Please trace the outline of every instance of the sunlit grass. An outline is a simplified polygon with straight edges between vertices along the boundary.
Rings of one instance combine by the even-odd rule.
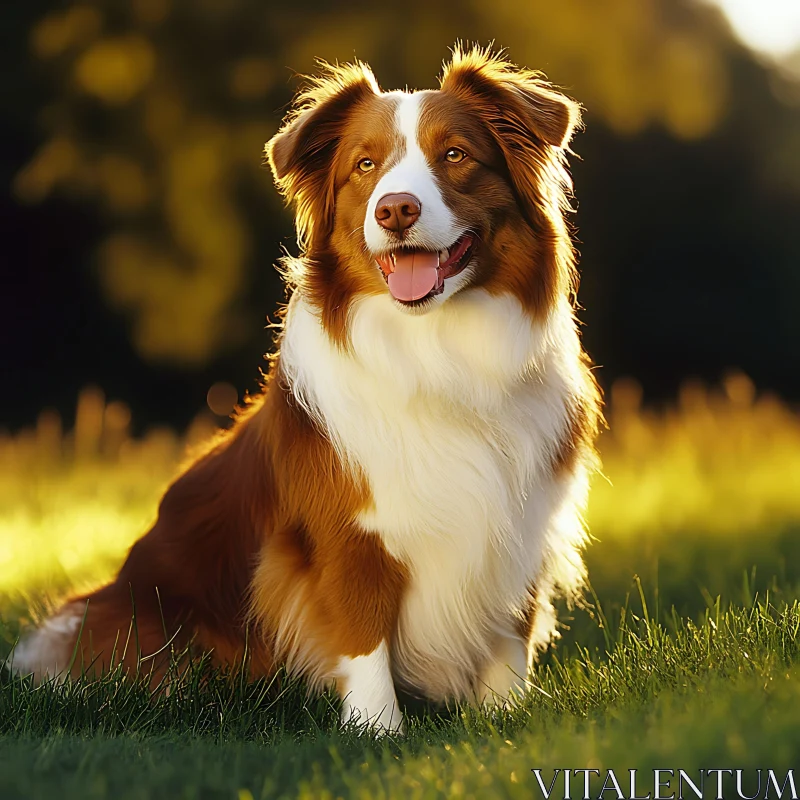
[[[74,428],[63,433],[60,419],[51,412],[43,412],[35,429],[10,437],[0,437],[0,599],[45,592],[52,597],[67,590],[88,588],[111,575],[134,540],[143,533],[154,518],[160,495],[193,445],[213,432],[213,422],[202,415],[182,438],[167,429],[154,429],[138,440],[129,435],[130,416],[120,403],[106,404],[98,389],[86,389],[79,398]]]
[[[0,795],[4,797],[120,798],[421,797],[537,797],[530,768],[682,768],[791,766],[800,756],[798,649],[800,578],[800,414],[774,397],[758,395],[746,377],[732,374],[719,389],[687,384],[674,407],[642,409],[637,384],[625,380],[609,391],[609,428],[600,438],[604,473],[595,480],[588,517],[595,541],[587,552],[592,589],[583,608],[562,610],[563,638],[537,665],[531,677],[535,686],[518,709],[489,714],[473,709],[410,709],[408,738],[378,742],[338,729],[334,696],[308,697],[295,681],[233,681],[193,666],[165,694],[112,674],[97,680],[37,688],[0,670]],[[0,438],[0,659],[7,653],[21,629],[69,591],[89,588],[113,575],[130,545],[153,521],[159,496],[195,444],[213,432],[212,418],[201,416],[184,436],[162,429],[132,439],[127,409],[88,389],[79,397],[75,422],[65,432],[57,416],[45,411],[34,430]]]
[[[582,649],[575,657],[537,666],[531,677],[536,686],[516,708],[486,712],[467,706],[446,711],[411,711],[406,737],[377,740],[349,728],[339,729],[333,701],[328,697],[306,698],[300,685],[261,681],[250,683],[192,669],[176,681],[170,693],[155,692],[116,674],[33,690],[26,679],[0,680],[0,792],[4,797],[119,798],[277,797],[332,798],[536,797],[532,767],[551,775],[554,768],[642,769],[641,789],[652,792],[652,767],[680,768],[692,772],[722,765],[749,770],[745,783],[751,798],[756,767],[785,770],[797,763],[800,728],[796,708],[800,695],[800,677],[797,672],[800,608],[796,603],[779,609],[761,601],[749,609],[712,610],[699,625],[675,618],[663,624],[631,612],[611,631],[606,653]]]
[[[714,391],[698,385],[685,385],[677,406],[663,410],[641,409],[639,387],[631,381],[619,382],[609,393],[609,428],[600,439],[604,474],[595,478],[588,515],[596,549],[638,550],[678,535],[724,536],[729,543],[758,531],[761,536],[774,537],[800,520],[800,413],[771,396],[758,396],[746,376],[736,374]],[[54,597],[72,588],[87,589],[111,575],[132,543],[153,520],[160,495],[185,458],[187,449],[211,432],[214,422],[202,415],[184,437],[162,428],[136,440],[129,435],[130,415],[119,402],[106,403],[98,389],[87,389],[79,397],[74,425],[64,432],[61,420],[51,412],[43,412],[36,429],[0,438],[0,607],[23,596]]]
[[[732,535],[800,520],[800,413],[769,394],[758,396],[748,377],[738,373],[729,375],[721,388],[710,390],[697,382],[683,385],[677,406],[661,410],[641,409],[639,387],[632,381],[619,381],[610,392],[609,416],[610,430],[601,439],[604,470],[610,481],[595,480],[590,503],[589,519],[592,530],[601,537],[641,537],[660,532],[701,530],[706,534]]]

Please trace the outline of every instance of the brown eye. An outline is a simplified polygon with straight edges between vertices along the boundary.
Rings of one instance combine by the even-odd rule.
[[[369,172],[373,170],[375,166],[374,162],[368,158],[364,158],[357,163],[357,169],[362,172],[365,173]]]
[[[467,154],[462,150],[458,148],[450,148],[445,154],[445,160],[451,163],[458,163],[462,161],[467,158]]]

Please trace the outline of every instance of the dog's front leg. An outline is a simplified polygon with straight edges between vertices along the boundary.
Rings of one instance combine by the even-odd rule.
[[[351,722],[368,727],[380,732],[404,732],[404,724],[399,707],[391,673],[389,651],[386,640],[382,640],[378,646],[369,654],[353,657],[342,657],[337,668],[337,685],[343,700],[341,718],[344,725]]]
[[[521,637],[513,635],[498,635],[493,644],[491,659],[485,664],[478,677],[478,698],[481,704],[502,706],[509,702],[514,704],[526,693],[526,680],[528,671],[526,646]]]
[[[253,610],[277,635],[277,658],[283,657],[327,682],[335,684],[343,700],[342,721],[382,731],[402,731],[403,725],[391,674],[390,651],[407,576],[406,568],[387,553],[379,537],[354,526],[346,526],[333,534],[300,536],[293,527],[273,536],[263,554],[254,579]]]
[[[406,576],[405,569],[386,552],[378,536],[358,530],[348,531],[345,542],[319,564],[319,587],[328,603],[335,621],[338,660],[335,669],[335,681],[343,702],[341,719],[343,724],[353,723],[383,732],[403,732],[403,720],[397,701],[390,664],[390,645],[395,629]]]

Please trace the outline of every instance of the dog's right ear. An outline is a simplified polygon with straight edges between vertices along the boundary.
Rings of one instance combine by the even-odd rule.
[[[310,85],[299,93],[293,104],[293,108],[281,129],[266,143],[265,150],[277,186],[288,202],[294,205],[298,241],[302,248],[308,248],[316,237],[326,235],[332,226],[334,205],[333,164],[337,147],[348,115],[356,104],[381,92],[368,66],[360,62],[354,64],[332,65],[321,62],[322,75],[310,79]]]

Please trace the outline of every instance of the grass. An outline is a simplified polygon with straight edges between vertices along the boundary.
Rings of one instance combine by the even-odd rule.
[[[537,688],[519,709],[487,715],[470,708],[452,709],[447,715],[419,711],[411,717],[409,735],[403,740],[374,740],[336,729],[336,713],[328,697],[307,702],[300,685],[248,684],[215,675],[200,689],[199,672],[191,674],[174,694],[150,696],[145,688],[112,675],[95,682],[80,682],[60,690],[47,686],[35,690],[20,681],[6,679],[0,710],[0,797],[204,797],[535,797],[531,768],[613,768],[622,775],[629,767],[686,769],[690,774],[711,766],[791,768],[800,757],[800,674],[796,668],[800,611],[796,603],[780,609],[758,602],[752,608],[709,612],[699,626],[676,617],[664,625],[631,614],[615,632],[611,649],[604,654],[583,650],[538,668],[534,676]]]
[[[563,610],[564,636],[530,676],[535,686],[519,708],[487,714],[468,707],[437,709],[410,703],[408,736],[378,740],[338,728],[335,697],[309,698],[300,684],[286,678],[250,683],[196,667],[180,677],[170,693],[155,693],[117,674],[60,687],[37,686],[0,671],[0,798],[230,798],[237,800],[278,797],[541,797],[532,768],[549,784],[555,768],[612,770],[627,780],[628,769],[642,769],[639,793],[653,792],[652,769],[683,769],[696,780],[700,768],[744,769],[744,794],[759,797],[755,768],[774,769],[780,780],[800,759],[800,417],[772,397],[757,397],[745,376],[732,375],[718,392],[687,386],[676,407],[658,411],[639,408],[636,385],[622,382],[611,393],[610,429],[601,442],[606,477],[596,481],[588,517],[596,541],[587,554],[593,590],[583,608]],[[152,518],[158,494],[174,472],[187,443],[166,430],[131,439],[125,409],[90,390],[80,398],[75,428],[65,435],[56,416],[44,414],[36,430],[0,440],[0,657],[7,653],[21,628],[72,587],[89,588],[113,572],[130,543]],[[187,440],[202,439],[208,424],[199,421]],[[723,797],[736,797],[734,778],[727,777]],[[582,778],[572,777],[572,797],[582,797]],[[707,778],[704,797],[716,797],[715,781]],[[603,778],[593,781],[591,797],[598,797]],[[554,793],[563,797],[563,774]]]

